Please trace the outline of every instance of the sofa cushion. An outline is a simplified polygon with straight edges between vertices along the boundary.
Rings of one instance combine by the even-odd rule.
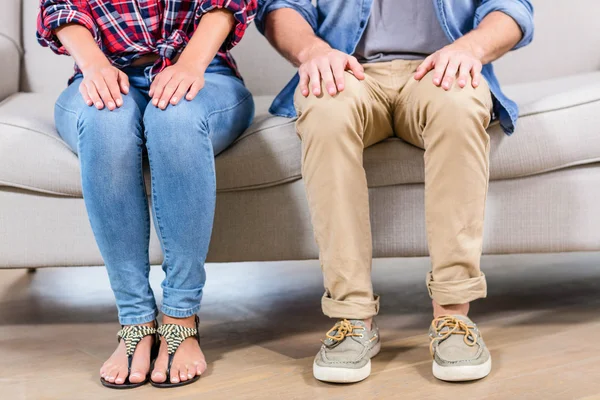
[[[511,137],[506,137],[496,123],[489,128],[491,139],[491,180],[497,180],[527,176],[572,166],[600,161],[600,72],[538,82],[507,86],[504,90],[520,104],[521,111],[516,133]],[[39,94],[19,93],[0,103],[0,186],[10,186],[60,195],[82,196],[77,158],[60,139],[53,126],[53,99]],[[256,97],[257,115],[253,124],[230,148],[217,157],[217,185],[219,191],[236,191],[272,186],[299,179],[301,175],[301,144],[295,132],[294,121],[285,118],[269,116],[266,111],[271,99],[267,97]],[[366,150],[364,160],[370,187],[376,187],[423,182],[423,151],[398,139],[389,139]]]

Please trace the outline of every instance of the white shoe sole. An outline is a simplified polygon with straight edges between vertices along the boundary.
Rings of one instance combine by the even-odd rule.
[[[368,363],[364,367],[356,369],[345,368],[325,367],[320,366],[313,362],[313,374],[316,379],[320,381],[336,383],[353,383],[361,381],[367,378],[371,372],[371,360],[369,359]],[[381,344],[380,340],[371,350],[370,359],[374,357],[380,352]]]
[[[445,381],[456,382],[477,380],[486,377],[491,371],[492,364],[491,359],[480,365],[466,366],[441,366],[434,361],[432,369],[434,376],[438,379]]]

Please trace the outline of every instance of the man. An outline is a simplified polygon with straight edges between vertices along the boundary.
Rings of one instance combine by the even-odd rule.
[[[314,362],[313,371],[316,379],[333,382],[357,382],[369,376],[371,367],[370,358],[379,353],[380,339],[373,317],[378,313],[379,299],[373,293],[370,274],[372,251],[367,184],[362,162],[363,149],[395,135],[424,150],[426,226],[432,269],[427,278],[427,286],[433,302],[434,319],[430,329],[433,374],[441,380],[462,381],[479,379],[488,375],[491,368],[491,357],[478,329],[467,316],[470,302],[486,296],[486,277],[480,272],[484,211],[489,178],[489,137],[486,130],[492,118],[496,118],[507,134],[513,133],[518,111],[516,104],[503,94],[490,63],[511,50],[527,45],[533,38],[533,8],[528,0],[370,0],[355,2],[344,0],[320,0],[315,8],[309,0],[261,0],[259,4],[257,26],[281,54],[299,68],[299,73],[276,99],[270,109],[273,114],[297,118],[297,131],[303,143],[303,176],[324,275],[325,291],[322,301],[324,314],[339,320],[330,331]]]

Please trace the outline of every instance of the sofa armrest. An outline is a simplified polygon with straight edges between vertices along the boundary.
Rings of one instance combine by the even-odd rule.
[[[21,59],[23,51],[20,41],[21,31],[21,12],[22,0],[2,0],[2,12],[0,12],[0,101],[19,90]]]

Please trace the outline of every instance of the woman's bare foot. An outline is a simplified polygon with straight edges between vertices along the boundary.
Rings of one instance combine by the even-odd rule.
[[[125,346],[125,342],[121,340],[116,349],[109,359],[104,363],[100,370],[100,375],[105,381],[116,384],[123,384],[126,380],[128,376],[128,360]],[[131,374],[128,379],[132,383],[139,383],[145,380],[150,368],[151,351],[154,341],[153,336],[146,336],[140,341],[135,350],[132,363]],[[154,322],[139,325],[154,327]]]
[[[175,353],[170,373],[170,382],[175,383],[184,382],[195,377],[196,375],[200,375],[206,370],[207,366],[205,358],[195,337],[188,337],[180,346]],[[166,381],[166,372],[168,365],[168,354],[167,343],[162,337],[158,358],[156,360],[154,369],[151,376],[152,381],[158,383],[162,383]],[[163,320],[163,324],[176,324],[191,328],[196,328],[195,316],[181,319],[164,316]]]

